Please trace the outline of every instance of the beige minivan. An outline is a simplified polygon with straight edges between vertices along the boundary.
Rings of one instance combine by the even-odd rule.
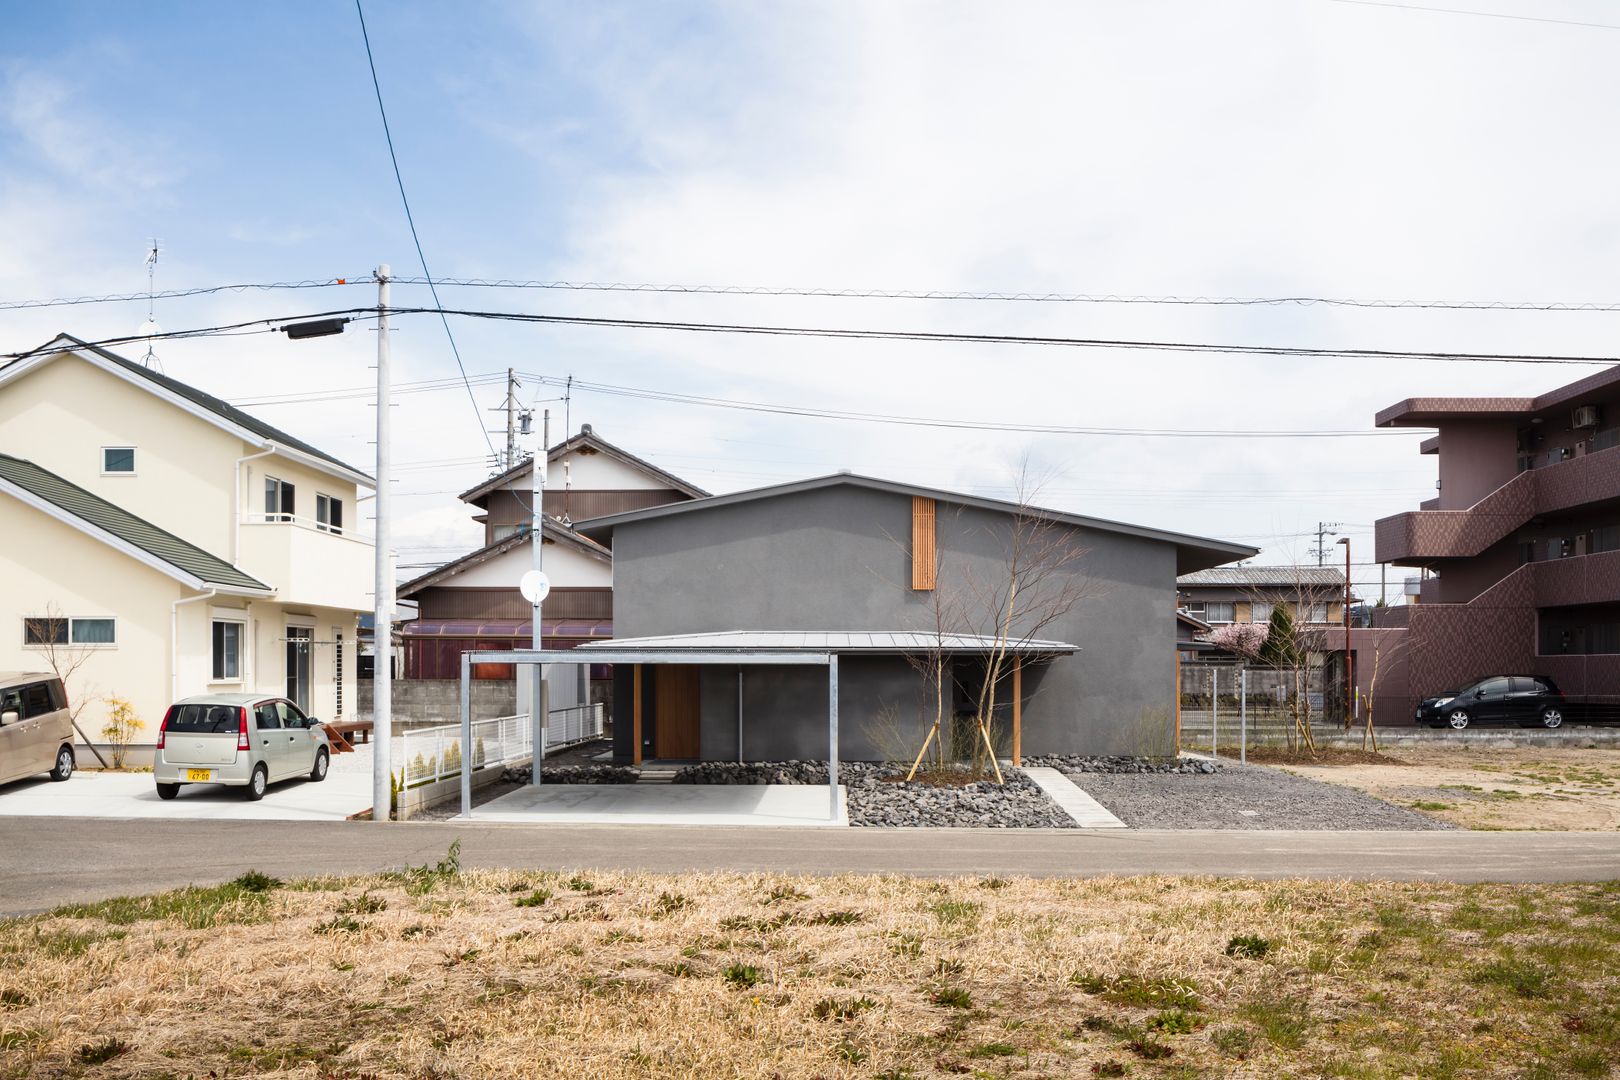
[[[53,781],[66,781],[74,771],[76,761],[72,745],[74,733],[62,681],[50,673],[0,673],[0,784],[41,773],[48,773]]]

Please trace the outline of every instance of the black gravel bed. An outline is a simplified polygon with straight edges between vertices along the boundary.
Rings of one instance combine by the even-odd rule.
[[[1344,787],[1311,780],[1264,766],[1244,766],[1222,762],[1214,773],[1115,774],[1071,772],[1068,777],[1131,828],[1170,829],[1295,830],[1433,830],[1453,828],[1449,824]]]
[[[848,816],[851,826],[888,827],[1070,828],[1077,824],[1051,801],[1033,782],[1016,770],[1005,770],[1006,784],[997,784],[993,779],[958,785],[896,782],[893,778],[905,775],[904,765],[841,761],[838,780],[846,787]],[[726,784],[826,784],[828,780],[826,762],[794,761],[738,764],[713,761],[683,768],[671,781],[675,783]]]
[[[542,784],[632,784],[638,781],[640,774],[636,768],[606,764],[546,766],[541,769]],[[507,768],[503,773],[503,783],[528,784],[531,778],[531,767],[526,764]]]
[[[1223,764],[1210,759],[1186,757],[1165,758],[1063,755],[1035,755],[1023,757],[1022,762],[1025,766],[1054,768],[1066,773],[1134,774],[1207,774],[1217,772]]]

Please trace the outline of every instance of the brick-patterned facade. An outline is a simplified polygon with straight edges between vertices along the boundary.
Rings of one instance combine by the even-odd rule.
[[[1534,398],[1413,398],[1379,412],[1377,425],[1436,427],[1439,434],[1424,440],[1421,450],[1440,457],[1441,494],[1413,511],[1380,520],[1374,528],[1378,561],[1428,570],[1421,602],[1377,614],[1376,627],[1357,631],[1352,640],[1362,696],[1371,697],[1380,722],[1408,721],[1415,701],[1490,674],[1527,673],[1552,675],[1570,698],[1595,716],[1620,715],[1620,366]],[[1371,684],[1374,658],[1379,668],[1376,689]]]

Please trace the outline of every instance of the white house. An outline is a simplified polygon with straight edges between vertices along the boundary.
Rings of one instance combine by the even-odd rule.
[[[150,744],[166,707],[174,698],[207,691],[248,690],[286,695],[323,721],[349,718],[356,712],[356,617],[371,608],[372,541],[358,534],[360,489],[374,487],[367,474],[193,387],[64,334],[47,345],[0,368],[0,616],[0,670],[49,668],[52,654],[84,659],[68,687],[70,698],[88,702],[79,724],[96,738],[112,696],[130,701],[145,728],[139,741]]]

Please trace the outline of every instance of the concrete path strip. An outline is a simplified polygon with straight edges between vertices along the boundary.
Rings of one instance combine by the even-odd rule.
[[[824,785],[556,784],[521,788],[474,809],[470,821],[541,825],[578,824],[762,827],[840,827],[848,825],[845,787],[839,786],[839,813],[836,819],[829,818],[829,792]]]
[[[1058,770],[1050,767],[1023,767],[1022,771],[1062,810],[1077,822],[1079,827],[1088,829],[1127,828],[1124,823]]]
[[[44,779],[20,781],[0,787],[0,818],[79,816],[96,818],[185,819],[271,821],[341,821],[371,807],[371,778],[363,775],[330,773],[325,781],[314,783],[302,778],[272,784],[261,801],[249,802],[242,796],[243,788],[212,784],[183,785],[174,800],[159,800],[152,774],[80,771],[61,784]]]

